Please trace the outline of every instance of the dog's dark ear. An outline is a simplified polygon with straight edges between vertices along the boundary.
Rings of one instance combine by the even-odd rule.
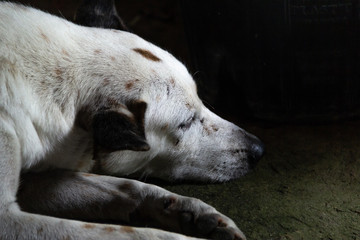
[[[114,1],[115,0],[84,0],[78,9],[74,17],[74,22],[80,25],[91,27],[107,28],[128,31],[128,29],[121,18],[118,15]]]
[[[107,110],[101,111],[94,115],[93,120],[93,126],[94,142],[95,146],[111,151],[123,150],[146,151],[150,149],[150,147],[146,141],[144,129],[144,116],[147,105],[145,102],[132,102],[128,107],[128,112],[125,108],[123,112],[119,111]]]

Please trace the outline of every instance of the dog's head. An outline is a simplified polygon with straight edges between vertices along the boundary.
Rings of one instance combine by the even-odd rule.
[[[100,162],[101,170],[116,175],[140,175],[154,177],[169,180],[179,180],[224,181],[240,177],[253,168],[263,153],[263,145],[259,139],[233,124],[221,118],[206,108],[198,96],[196,84],[184,66],[170,54],[132,34],[121,32],[115,33],[111,32],[111,38],[126,39],[118,53],[114,50],[101,53],[109,58],[114,55],[111,65],[113,69],[108,69],[101,88],[102,107],[95,112],[92,123],[96,149],[96,157]]]
[[[103,105],[93,116],[92,124],[95,141],[96,157],[99,161],[101,170],[111,174],[120,175],[132,175],[147,176],[170,180],[225,181],[240,177],[251,170],[263,154],[264,149],[263,145],[259,139],[235,125],[221,118],[206,108],[198,96],[196,84],[184,66],[169,53],[143,40],[135,35],[119,31],[103,30],[101,36],[108,39],[116,39],[115,42],[121,43],[118,49],[106,49],[98,52],[101,58],[98,64],[103,66],[102,72],[103,84],[101,92]]]

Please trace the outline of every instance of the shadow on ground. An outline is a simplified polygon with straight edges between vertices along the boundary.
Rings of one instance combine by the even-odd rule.
[[[251,126],[245,128],[254,133],[264,141],[267,147],[267,153],[254,172],[239,180],[223,184],[207,185],[190,185],[164,186],[170,190],[185,195],[199,198],[212,205],[225,214],[231,217],[245,233],[249,239],[360,239],[360,122],[346,122],[337,124],[318,126],[286,126],[266,128]]]

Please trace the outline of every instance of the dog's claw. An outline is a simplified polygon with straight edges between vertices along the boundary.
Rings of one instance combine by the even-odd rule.
[[[188,211],[180,213],[180,222],[181,228],[183,233],[194,236],[198,237],[211,239],[216,240],[244,240],[246,239],[243,233],[235,227],[231,227],[227,220],[223,218],[220,214],[216,213],[211,213],[201,214],[194,220],[194,214]]]

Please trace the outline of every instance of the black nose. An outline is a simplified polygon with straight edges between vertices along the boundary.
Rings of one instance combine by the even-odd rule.
[[[253,135],[247,133],[246,138],[248,146],[248,158],[249,164],[251,168],[254,168],[260,159],[264,154],[265,148],[265,146],[260,139]]]

